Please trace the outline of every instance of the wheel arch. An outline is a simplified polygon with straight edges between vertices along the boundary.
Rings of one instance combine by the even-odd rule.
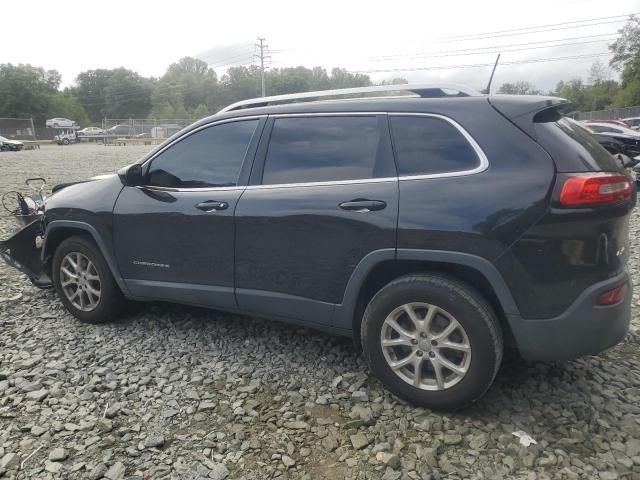
[[[116,282],[123,293],[127,294],[128,291],[118,269],[114,258],[96,229],[91,225],[85,222],[69,220],[54,220],[47,225],[44,236],[41,254],[42,262],[51,270],[51,260],[55,251],[64,240],[72,236],[81,236],[91,241],[97,246],[104,258]]]
[[[334,326],[351,330],[355,342],[360,347],[360,327],[365,308],[375,293],[382,287],[395,279],[408,274],[431,273],[441,273],[470,285],[480,292],[495,310],[505,334],[505,344],[514,344],[513,331],[509,322],[513,314],[519,315],[519,311],[511,293],[502,276],[493,264],[481,257],[467,253],[432,250],[398,249],[397,252],[391,249],[374,252],[368,255],[359,263],[351,277],[342,303],[336,310],[334,317]]]

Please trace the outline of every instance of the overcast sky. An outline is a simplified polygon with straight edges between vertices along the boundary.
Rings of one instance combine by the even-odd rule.
[[[493,63],[498,49],[504,53],[493,84],[497,86],[507,81],[526,80],[545,90],[553,87],[558,80],[581,76],[586,79],[591,65],[598,58],[606,64],[609,56],[594,57],[606,52],[617,31],[624,23],[621,19],[601,18],[640,12],[640,0],[537,0],[524,2],[515,0],[453,1],[370,1],[324,0],[316,2],[286,1],[178,1],[156,2],[110,0],[106,2],[59,3],[48,0],[32,0],[28,2],[10,1],[3,5],[3,24],[0,30],[0,63],[26,63],[60,71],[64,85],[72,84],[77,74],[87,69],[125,67],[147,76],[161,76],[169,64],[184,56],[196,56],[205,60],[221,74],[228,65],[251,64],[256,36],[266,37],[271,53],[273,67],[304,66],[343,67],[351,71],[367,71],[375,82],[401,76],[412,82],[461,82],[476,88],[484,88],[491,67],[442,68]],[[509,30],[552,25],[562,25],[533,29],[526,36]],[[550,58],[565,58],[548,62],[508,64]],[[406,68],[427,70],[371,72]],[[584,23],[564,23],[589,19],[602,19]]]

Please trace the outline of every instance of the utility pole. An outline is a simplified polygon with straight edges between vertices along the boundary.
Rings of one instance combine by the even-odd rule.
[[[260,42],[254,45],[261,50],[259,54],[254,54],[254,57],[259,57],[260,61],[261,77],[261,95],[262,97],[266,96],[266,87],[265,68],[264,61],[268,58],[272,58],[268,55],[265,55],[265,49],[269,48],[265,42],[267,38],[259,37],[256,39]]]

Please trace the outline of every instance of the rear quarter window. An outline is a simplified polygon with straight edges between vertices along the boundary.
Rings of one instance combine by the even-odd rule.
[[[425,116],[391,116],[390,121],[399,175],[404,176],[423,175],[469,171],[477,168],[480,164],[480,160],[476,152],[470,143],[458,129],[446,120],[437,117]]]
[[[538,116],[539,121],[534,121],[538,143],[553,157],[559,172],[599,171],[619,171],[621,168],[619,164],[598,142],[595,136],[588,131],[582,124],[566,117],[562,117],[557,113],[553,116],[553,112]]]

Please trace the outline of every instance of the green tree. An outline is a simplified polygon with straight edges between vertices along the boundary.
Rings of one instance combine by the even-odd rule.
[[[617,95],[619,88],[618,82],[611,80],[604,80],[586,87],[585,86],[584,105],[584,109],[591,111],[609,108],[614,105],[614,101]]]
[[[207,108],[204,104],[200,104],[194,111],[192,117],[194,121],[209,116],[210,114]]]
[[[610,73],[604,63],[597,59],[592,65],[589,71],[589,75],[588,79],[590,84],[595,85],[602,83],[610,79]]]
[[[62,117],[72,119],[79,125],[84,126],[89,125],[91,122],[82,105],[77,97],[68,90],[64,92],[57,91],[50,94],[46,117],[49,118]]]
[[[146,118],[150,112],[151,106],[151,95],[153,88],[153,84],[152,80],[142,77],[137,73],[124,68],[118,68],[111,71],[111,75],[104,93],[104,97],[106,104],[105,112],[108,117],[113,118]]]
[[[48,112],[50,97],[57,91],[48,81],[47,73],[42,68],[26,65],[0,64],[0,111],[4,117],[20,117],[24,118],[33,117],[38,124],[44,123]]]
[[[61,75],[58,71],[54,70],[48,70],[45,74],[45,78],[47,85],[51,88],[56,90],[59,89],[62,79]]]
[[[538,95],[542,92],[536,88],[530,83],[526,81],[520,81],[513,83],[503,83],[498,90],[499,94],[526,95]]]
[[[136,117],[147,117],[151,107],[151,95],[153,88],[152,80],[144,78],[137,73],[121,67],[114,69],[99,69],[86,71],[79,74],[76,79],[76,87],[74,91],[92,121],[98,123],[105,117],[117,118]]]
[[[611,66],[622,71],[621,76],[621,84],[615,96],[614,105],[620,107],[624,107],[636,105],[640,105],[640,19],[632,15],[627,23],[623,28],[619,30],[620,36],[609,48],[613,53],[613,57],[610,62]]]
[[[640,57],[640,19],[634,15],[631,15],[626,25],[617,31],[621,36],[609,46],[609,50],[614,54],[610,61],[610,65],[617,70],[621,70],[631,61]]]
[[[172,114],[174,118],[186,118],[191,116],[199,105],[204,105],[209,109],[215,107],[219,91],[217,73],[203,61],[192,57],[185,57],[170,65],[166,72],[156,84],[151,96],[152,114],[155,118],[170,118],[165,114]]]
[[[261,92],[261,76],[260,69],[256,66],[247,66],[230,67],[221,78],[222,86],[222,91],[219,100],[219,107],[241,100],[260,96]],[[274,72],[270,72],[267,76],[267,82],[270,81]],[[209,111],[214,111],[218,110],[209,106]]]
[[[566,82],[564,81],[559,81],[552,95],[570,100],[575,110],[580,111],[584,111],[588,110],[587,106],[585,86],[581,78],[576,78]]]
[[[358,73],[354,74],[349,72],[345,69],[339,68],[332,68],[330,80],[332,90],[333,89],[357,87],[371,86],[372,83],[368,75],[360,74]]]
[[[621,87],[617,92],[614,102],[614,105],[618,107],[624,107],[640,105],[640,57],[626,63],[621,76]]]
[[[316,86],[313,76],[313,71],[301,66],[291,68],[275,69],[268,74],[268,95],[276,95],[290,93],[296,93],[310,91],[314,91]],[[328,76],[326,78],[330,83]],[[316,74],[320,72],[316,71]]]
[[[409,83],[407,79],[401,77],[397,77],[390,80],[384,80],[382,81],[382,85],[400,85],[407,84]]]
[[[106,92],[114,71],[107,69],[96,69],[94,70],[88,70],[81,73],[76,77],[76,82],[75,93],[80,101],[92,122],[99,122],[108,115],[108,104],[106,96]]]
[[[41,68],[28,65],[21,65],[1,64],[0,69],[0,110],[3,116],[12,117],[33,118],[37,126],[44,125],[46,119],[54,117],[64,117],[72,119],[82,125],[88,123],[88,118],[82,106],[72,91],[68,90],[62,92],[58,90],[61,80],[60,74],[54,70],[45,71]]]

